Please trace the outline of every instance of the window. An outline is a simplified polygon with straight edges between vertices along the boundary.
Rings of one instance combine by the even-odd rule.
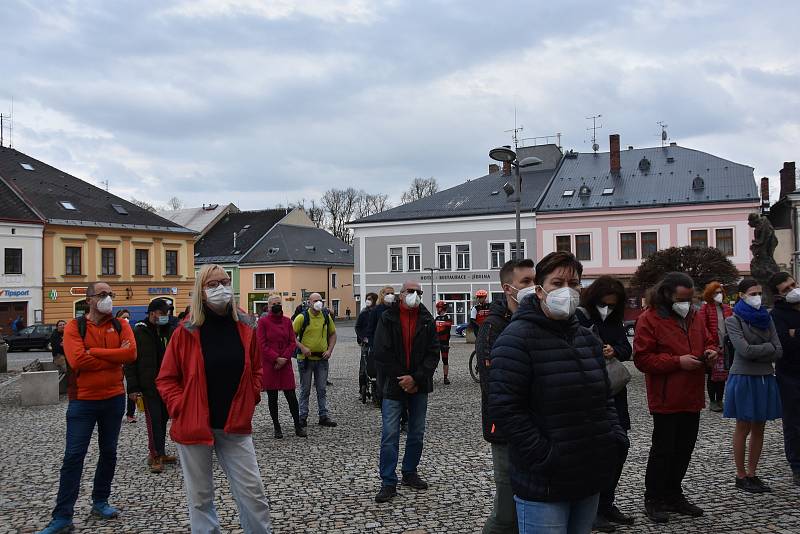
[[[390,250],[390,272],[403,272],[403,251],[402,247],[391,247]]]
[[[331,287],[333,288],[337,288],[337,277],[338,279],[337,273],[331,273]]]
[[[165,275],[172,276],[178,275],[178,251],[174,250],[165,250]]]
[[[562,251],[571,252],[571,236],[567,235],[562,235],[560,236],[556,236],[556,251]]]
[[[591,236],[588,234],[583,234],[581,235],[575,235],[575,254],[576,258],[580,261],[591,261]]]
[[[125,207],[119,204],[112,204],[113,209],[119,214],[122,215],[128,215],[128,212]]]
[[[415,246],[413,247],[408,247],[406,253],[407,251],[407,271],[420,271],[420,247]]]
[[[614,191],[614,188],[612,187],[610,188],[604,188],[602,192],[603,197],[604,196],[613,195]]]
[[[140,276],[149,274],[149,250],[145,249],[135,249],[135,275],[140,275]]]
[[[20,163],[21,167],[26,170],[31,171],[35,170],[33,169],[35,168],[31,165],[27,163]]]
[[[5,274],[22,274],[22,249],[14,248],[5,248]]]
[[[101,275],[116,275],[116,248],[101,248]]]
[[[628,260],[637,259],[637,244],[636,233],[620,233],[620,251],[622,260]]]
[[[437,247],[438,257],[438,266],[439,270],[448,271],[452,271],[452,250],[450,245],[440,245]]]
[[[82,271],[81,266],[81,247],[65,247],[65,275],[81,275]]]
[[[643,232],[640,234],[641,244],[641,255],[642,259],[646,259],[658,251],[658,239],[657,232]]]
[[[521,255],[518,255],[516,249],[516,241],[509,243],[510,255],[511,259],[515,259],[520,260],[526,258],[525,251],[525,242],[521,242]]]
[[[460,244],[456,245],[457,265],[457,270],[470,270],[470,244]]]
[[[574,192],[576,192],[572,189],[568,189],[570,190],[564,190],[562,194],[562,197],[570,197],[574,196]]]
[[[274,289],[275,283],[275,277],[274,273],[256,273],[254,276],[254,289],[259,290],[269,290]],[[335,276],[335,272],[332,276]]]
[[[734,256],[733,229],[728,228],[726,229],[715,229],[715,243],[718,250],[727,256]]]
[[[76,210],[76,207],[71,202],[67,201],[60,201],[59,203],[64,209],[69,210]]]
[[[690,235],[690,245],[698,247],[708,247],[708,234],[707,230],[691,230]]]
[[[498,269],[502,267],[506,260],[505,259],[506,243],[500,242],[498,243],[490,243],[491,267],[493,269]]]

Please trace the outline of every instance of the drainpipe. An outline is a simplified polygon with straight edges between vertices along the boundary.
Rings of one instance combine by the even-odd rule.
[[[333,266],[328,266],[327,268],[326,281],[327,286],[326,295],[327,307],[330,312],[331,301],[330,294],[330,271],[332,267]]]
[[[794,244],[795,252],[793,253],[792,270],[793,279],[797,280],[800,272],[800,254],[800,220],[798,220],[800,213],[795,205],[792,208],[792,223],[794,239]]]

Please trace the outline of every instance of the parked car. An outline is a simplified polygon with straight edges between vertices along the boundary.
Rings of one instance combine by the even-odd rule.
[[[5,337],[5,342],[9,345],[8,352],[28,350],[32,349],[45,350],[50,350],[50,339],[52,332],[56,329],[56,325],[48,325],[39,324],[26,327],[16,334],[9,335]]]
[[[469,324],[467,323],[463,323],[458,325],[457,325],[455,330],[455,334],[460,337],[465,337],[466,335],[466,330],[469,326]]]

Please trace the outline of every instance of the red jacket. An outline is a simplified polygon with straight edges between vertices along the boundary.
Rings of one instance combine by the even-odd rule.
[[[167,348],[156,382],[157,388],[167,407],[172,423],[170,435],[174,442],[188,445],[193,444],[213,445],[213,436],[209,421],[207,386],[199,330],[189,322],[184,322],[174,332]],[[260,399],[262,376],[262,364],[254,329],[240,320],[237,325],[245,352],[244,367],[238,390],[233,399],[224,432],[236,434],[252,434],[252,415]]]
[[[649,409],[651,413],[667,414],[681,412],[700,412],[705,406],[705,371],[703,367],[693,371],[683,370],[680,365],[680,356],[688,354],[700,357],[706,350],[718,350],[717,343],[710,335],[696,312],[692,311],[686,318],[686,328],[684,328],[676,315],[670,311],[649,308],[638,318],[634,342],[634,362],[637,368],[645,374]]]
[[[706,302],[703,305],[699,313],[699,317],[705,326],[712,339],[718,339],[718,320],[715,303],[710,304]],[[724,346],[719,347],[720,356],[714,363],[711,374],[712,381],[719,382],[723,382],[727,380],[728,374],[724,367]],[[721,305],[723,320],[733,315],[733,312],[730,306],[723,303]]]
[[[257,338],[262,359],[263,373],[262,390],[294,390],[296,386],[292,360],[296,347],[296,338],[291,321],[287,316],[269,313],[258,319]],[[274,369],[275,364],[278,357],[282,357],[288,360],[279,370]]]

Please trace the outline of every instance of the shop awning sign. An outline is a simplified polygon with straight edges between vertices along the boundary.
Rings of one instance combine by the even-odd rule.
[[[27,298],[31,296],[31,289],[13,288],[5,288],[0,290],[0,298]]]

